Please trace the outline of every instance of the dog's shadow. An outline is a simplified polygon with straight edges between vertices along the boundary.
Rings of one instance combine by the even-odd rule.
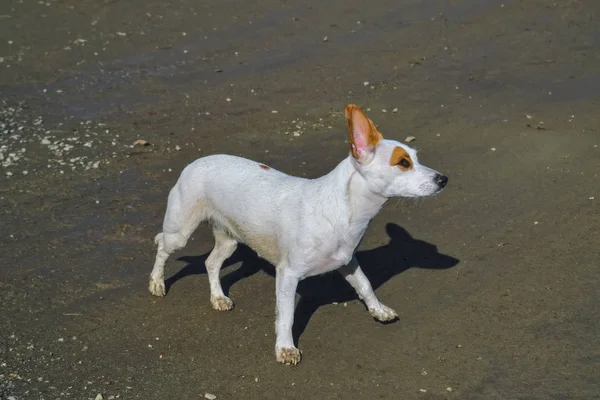
[[[430,243],[413,238],[406,230],[393,223],[388,223],[385,228],[390,239],[388,244],[370,250],[357,252],[356,256],[364,272],[367,276],[375,290],[396,275],[412,267],[431,269],[445,269],[450,268],[458,264],[459,260],[451,256],[439,253],[436,246]],[[296,344],[306,328],[311,317],[320,306],[337,302],[345,302],[357,299],[357,295],[353,288],[337,273],[328,273],[301,281],[297,291],[300,296],[295,312],[293,333]],[[260,258],[249,248],[240,244],[234,254],[224,263],[223,268],[237,263],[241,261],[242,265],[237,269],[221,278],[221,283],[226,296],[234,283],[263,270],[274,277],[275,271],[274,267],[266,261]],[[209,253],[201,256],[185,256],[178,259],[187,263],[180,271],[166,280],[165,283],[167,292],[173,284],[186,276],[206,273],[205,261]]]

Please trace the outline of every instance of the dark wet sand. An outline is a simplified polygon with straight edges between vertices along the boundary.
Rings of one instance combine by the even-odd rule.
[[[591,0],[547,1],[297,1],[161,2],[134,0],[23,2],[0,3],[0,155],[0,321],[0,399],[94,399],[98,393],[125,399],[196,399],[209,392],[221,399],[350,399],[600,399],[599,293],[600,273],[600,143],[598,119],[600,92],[600,3]],[[300,286],[295,330],[305,359],[295,368],[279,365],[274,358],[274,281],[271,268],[247,250],[236,253],[222,279],[237,307],[230,313],[211,310],[203,261],[213,242],[208,229],[201,227],[187,246],[168,262],[169,296],[152,298],[146,288],[168,191],[185,165],[200,156],[222,152],[245,156],[292,174],[315,178],[327,172],[348,153],[343,105],[350,102],[362,105],[386,137],[401,140],[413,135],[422,162],[449,175],[449,187],[438,197],[417,201],[391,200],[373,221],[358,254],[381,300],[398,311],[400,320],[387,326],[374,321],[337,274],[308,279]],[[136,139],[149,140],[150,147],[129,147]]]

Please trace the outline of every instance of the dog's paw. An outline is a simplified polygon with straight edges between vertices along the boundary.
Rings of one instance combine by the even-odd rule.
[[[149,289],[150,293],[156,296],[163,297],[166,293],[165,284],[163,279],[151,278],[150,277],[149,285]]]
[[[397,313],[392,309],[380,303],[377,307],[369,309],[370,314],[379,321],[383,322],[387,322],[392,321],[398,318]]]
[[[220,296],[218,297],[211,297],[211,302],[212,306],[215,310],[222,311],[226,311],[231,310],[234,308],[234,304],[232,300],[228,297],[224,296]]]
[[[294,347],[288,348],[276,348],[276,357],[277,361],[286,365],[297,365],[301,361],[302,355],[300,350]]]

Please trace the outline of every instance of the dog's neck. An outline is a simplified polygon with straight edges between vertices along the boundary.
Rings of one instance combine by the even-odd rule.
[[[348,183],[348,196],[350,201],[352,218],[350,219],[354,222],[363,222],[368,223],[381,209],[383,205],[387,202],[387,198],[373,192],[368,187],[367,182],[363,176],[358,171],[354,170],[354,172],[351,176]]]
[[[388,199],[370,190],[366,180],[357,170],[353,164],[354,160],[350,156],[341,162],[326,177],[331,178],[335,187],[335,193],[344,197],[344,202],[348,205],[350,213],[350,224],[359,229],[365,229],[370,220],[377,214]]]

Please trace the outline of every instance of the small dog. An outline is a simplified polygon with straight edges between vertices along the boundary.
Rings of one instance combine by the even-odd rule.
[[[384,139],[373,123],[358,106],[351,104],[344,108],[349,129],[350,155],[325,176],[315,179],[293,177],[251,160],[228,155],[214,155],[201,158],[187,166],[170,192],[162,231],[155,239],[158,249],[149,284],[150,293],[157,296],[165,296],[164,264],[171,253],[185,246],[190,236],[203,220],[212,224],[215,241],[214,248],[205,262],[210,286],[210,300],[213,308],[220,311],[231,310],[234,306],[232,300],[224,295],[218,274],[223,262],[233,254],[239,241],[244,243],[276,267],[276,360],[284,364],[295,365],[301,361],[301,351],[294,346],[292,331],[297,284],[304,278],[337,270],[355,290],[374,318],[380,321],[390,321],[397,318],[397,312],[379,302],[368,279],[359,266],[354,254],[371,220],[390,197],[418,197],[436,195],[447,185],[448,177],[418,163],[416,151],[396,141]]]

